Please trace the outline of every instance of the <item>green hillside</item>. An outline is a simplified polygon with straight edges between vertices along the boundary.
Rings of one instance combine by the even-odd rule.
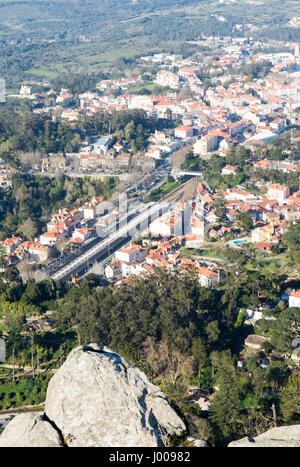
[[[254,35],[283,40],[300,40],[300,31],[287,25],[290,18],[297,14],[298,0],[237,0],[232,5],[211,0],[63,0],[56,1],[42,0],[1,0],[0,5],[0,66],[2,77],[6,78],[8,86],[12,86],[21,80],[32,76],[47,77],[51,73],[61,73],[67,71],[98,71],[113,64],[120,57],[126,58],[153,51],[178,49],[184,41],[198,39],[202,35],[243,35],[245,26],[250,23],[259,27]]]

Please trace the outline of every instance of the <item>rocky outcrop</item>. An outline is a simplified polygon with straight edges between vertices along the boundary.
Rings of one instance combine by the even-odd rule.
[[[40,417],[27,414],[17,416],[6,427],[0,438],[1,446],[23,445],[40,446],[52,445],[106,447],[148,447],[163,446],[168,436],[185,432],[186,426],[169,404],[163,393],[138,369],[133,367],[124,359],[104,346],[91,344],[74,349],[61,367],[51,379],[48,386],[45,405],[45,417]]]
[[[45,410],[47,416],[61,431],[66,443],[70,446],[158,446],[163,445],[164,437],[170,434],[178,434],[185,430],[185,425],[168,403],[163,393],[138,369],[133,367],[124,359],[109,349],[95,344],[74,349],[66,361],[50,381],[47,391]]]
[[[236,441],[231,442],[227,447],[300,447],[300,425],[293,425],[291,426],[287,426],[275,428],[271,429],[264,433],[254,438],[250,438],[246,437]]]
[[[24,414],[17,415],[6,427],[0,437],[0,447],[63,447],[63,442],[57,430],[53,428],[51,424],[44,417],[37,413],[22,413]]]
[[[186,438],[186,445],[192,447],[208,447],[207,443],[204,441],[196,438],[192,436],[190,436]]]

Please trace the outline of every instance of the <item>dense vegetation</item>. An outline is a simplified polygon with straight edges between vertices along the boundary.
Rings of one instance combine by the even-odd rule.
[[[58,364],[63,342],[65,351],[79,344],[98,342],[109,346],[146,372],[168,395],[170,401],[185,419],[191,432],[215,446],[224,445],[229,441],[247,434],[253,436],[277,424],[299,423],[299,376],[293,374],[282,356],[282,352],[290,354],[289,342],[299,332],[293,324],[299,321],[299,309],[274,308],[272,312],[278,318],[275,322],[269,320],[274,328],[274,336],[259,353],[248,354],[245,368],[238,368],[236,364],[244,339],[254,329],[244,323],[244,315],[237,312],[243,295],[247,295],[246,286],[243,290],[237,276],[231,278],[224,291],[202,288],[192,273],[166,273],[159,270],[155,275],[136,279],[124,286],[107,288],[99,287],[97,276],[91,276],[83,281],[80,286],[67,289],[52,281],[37,283],[30,281],[24,285],[16,273],[12,277],[2,275],[0,283],[3,292],[1,301],[6,317],[3,322],[7,336],[8,358],[11,363],[13,350],[16,364],[31,365],[31,357],[43,369],[43,363]],[[42,394],[43,388],[36,374],[35,390],[29,395],[20,378],[19,388],[12,386],[7,377],[0,391],[6,394],[4,398],[6,407],[34,400],[35,393]],[[210,413],[203,412],[194,404],[189,403],[186,394],[187,387],[192,384],[205,388],[210,392],[218,385]],[[26,322],[27,317],[41,316],[48,306],[55,310],[55,327],[61,330],[41,334],[30,331]],[[272,301],[273,291],[278,285],[275,277],[268,283],[264,277],[259,280]],[[271,362],[266,371],[259,366],[267,356]],[[271,332],[259,323],[259,331]]]
[[[8,161],[15,160],[14,154],[18,151],[28,152],[33,151],[38,151],[43,153],[52,152],[76,152],[80,149],[81,138],[78,132],[69,126],[59,122],[53,122],[43,116],[36,115],[30,112],[21,112],[17,113],[12,111],[2,111],[0,114],[0,154],[1,158]]]
[[[88,135],[110,134],[114,134],[115,140],[120,139],[124,139],[130,146],[133,152],[145,150],[148,145],[148,138],[156,129],[160,130],[173,127],[174,126],[173,122],[167,119],[159,119],[148,117],[143,110],[123,110],[125,111],[100,112],[90,117],[83,117],[79,122],[79,127],[85,130]]]
[[[12,174],[12,186],[8,189],[4,190],[0,189],[0,235],[2,239],[14,234],[19,233],[23,235],[28,239],[33,239],[37,234],[42,232],[51,215],[56,212],[61,208],[66,208],[79,205],[89,200],[94,196],[104,195],[107,199],[111,196],[118,180],[116,177],[105,177],[103,181],[89,177],[79,178],[73,178],[63,175],[52,178],[41,175],[39,176],[17,173]]]

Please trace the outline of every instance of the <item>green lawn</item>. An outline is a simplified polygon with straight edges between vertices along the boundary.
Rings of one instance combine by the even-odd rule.
[[[168,194],[172,191],[174,190],[184,183],[183,179],[178,181],[174,181],[163,184],[159,189],[152,190],[150,194],[149,201],[157,201]]]
[[[32,68],[24,72],[26,73],[37,76],[38,77],[52,78],[57,78],[59,75],[59,73],[55,71],[51,71],[43,69],[36,69]]]

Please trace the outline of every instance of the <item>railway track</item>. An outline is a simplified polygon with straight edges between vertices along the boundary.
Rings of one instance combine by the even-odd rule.
[[[196,186],[195,185],[195,181],[193,178],[188,180],[184,183],[163,197],[160,201],[167,202],[178,202],[187,195],[189,196],[186,196],[190,199],[195,193]]]

